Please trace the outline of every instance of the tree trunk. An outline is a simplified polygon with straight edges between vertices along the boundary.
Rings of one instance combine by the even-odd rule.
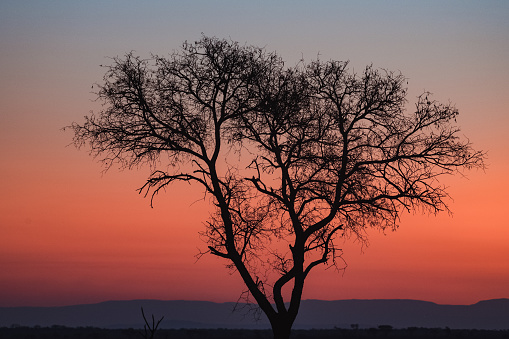
[[[271,324],[273,333],[273,338],[276,339],[289,339],[291,334],[292,322],[291,322],[286,319],[280,319],[270,323]]]

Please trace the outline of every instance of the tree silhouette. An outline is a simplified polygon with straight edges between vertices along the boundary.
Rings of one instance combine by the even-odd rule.
[[[238,271],[252,297],[269,319],[275,338],[288,338],[299,308],[306,276],[318,265],[335,265],[342,252],[337,246],[337,239],[351,235],[363,236],[365,228],[396,228],[400,213],[418,208],[434,213],[446,209],[447,193],[437,179],[463,169],[482,168],[484,155],[458,136],[459,129],[454,125],[458,112],[451,104],[441,104],[425,93],[418,97],[414,112],[406,112],[406,80],[401,74],[367,67],[360,75],[350,72],[347,62],[319,60],[287,67],[278,55],[257,47],[242,45],[232,41],[203,36],[198,42],[185,42],[181,50],[166,57],[139,58],[130,53],[123,58],[114,58],[99,86],[98,96],[105,108],[97,115],[88,116],[83,124],[72,123],[76,147],[87,144],[94,156],[98,156],[107,167],[117,163],[126,168],[150,163],[156,169],[138,191],[152,198],[175,180],[201,184],[214,208],[202,234],[208,245],[208,252],[226,260],[228,267]]]

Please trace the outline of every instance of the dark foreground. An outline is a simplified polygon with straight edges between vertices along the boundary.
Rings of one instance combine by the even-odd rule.
[[[414,338],[418,339],[425,338],[455,338],[481,339],[504,338],[509,339],[509,330],[498,331],[492,330],[462,330],[417,328],[399,329],[383,328],[369,329],[341,329],[319,330],[294,330],[291,339],[334,339],[353,338],[357,339],[380,338]],[[5,339],[93,339],[137,339],[150,338],[150,334],[142,330],[130,329],[104,329],[88,327],[73,328],[58,326],[50,327],[30,327],[0,328],[0,338]],[[197,329],[163,329],[156,332],[154,339],[272,339],[271,330]]]

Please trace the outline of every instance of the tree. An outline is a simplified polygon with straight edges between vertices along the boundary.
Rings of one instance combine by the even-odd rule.
[[[288,338],[299,309],[306,277],[318,265],[335,265],[341,253],[336,240],[347,235],[363,236],[365,228],[397,228],[400,213],[418,208],[434,213],[446,209],[447,192],[437,179],[464,169],[483,168],[484,153],[474,150],[468,140],[461,139],[455,124],[458,111],[450,104],[442,104],[432,99],[429,92],[419,96],[413,113],[406,112],[406,79],[398,73],[368,67],[360,74],[351,73],[346,62],[320,60],[287,68],[279,55],[257,47],[240,45],[236,42],[203,36],[198,42],[183,44],[182,50],[165,57],[140,58],[130,53],[123,58],[114,58],[99,86],[98,98],[104,102],[104,108],[99,114],[86,117],[84,124],[72,123],[76,147],[88,144],[93,155],[99,157],[107,167],[116,162],[126,168],[149,164],[155,169],[139,192],[154,197],[175,180],[200,184],[212,203],[213,211],[202,234],[206,240],[209,253],[225,260],[228,266],[240,274],[250,294],[270,321],[275,339]]]

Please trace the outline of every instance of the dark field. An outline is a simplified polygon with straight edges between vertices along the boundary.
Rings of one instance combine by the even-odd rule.
[[[452,338],[488,339],[495,338],[504,338],[509,339],[509,330],[497,331],[493,330],[460,330],[416,328],[400,329],[381,328],[371,329],[356,329],[304,330],[294,330],[291,339],[334,339],[353,338],[357,339],[380,338]],[[130,329],[104,329],[89,327],[73,328],[58,326],[51,327],[30,327],[0,328],[0,338],[5,339],[131,339],[139,339],[150,338],[142,330]],[[251,339],[272,339],[271,330],[197,329],[163,329],[157,331],[154,339]]]

